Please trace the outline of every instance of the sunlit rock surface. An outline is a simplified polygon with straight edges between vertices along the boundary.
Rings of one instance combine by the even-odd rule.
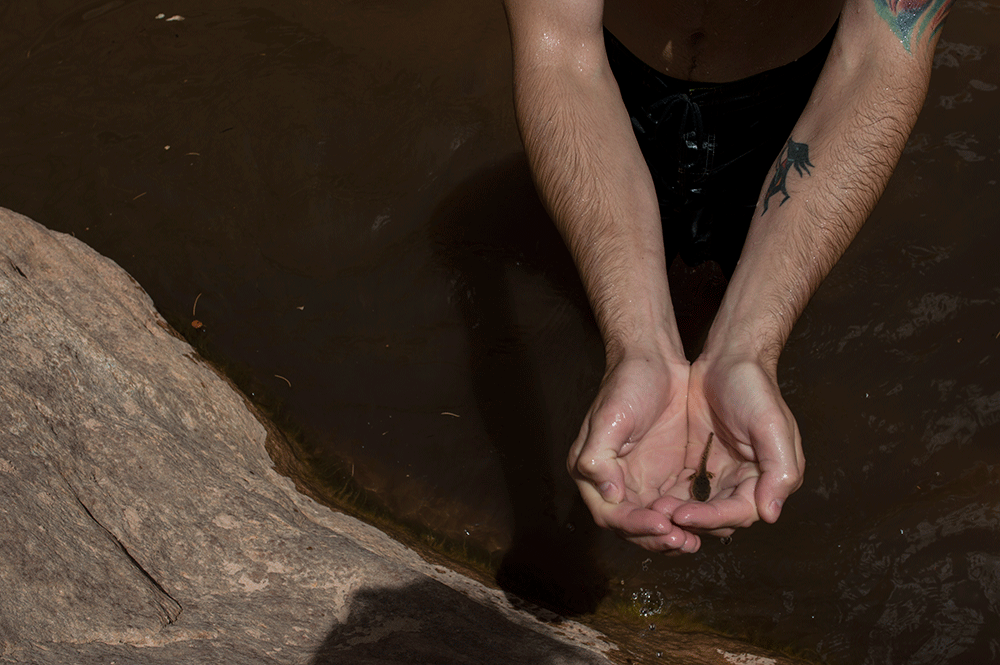
[[[167,327],[140,286],[120,268],[70,236],[51,232],[22,216],[0,209],[0,661],[16,663],[418,663],[604,663],[610,648],[597,633],[572,622],[544,623],[510,605],[503,595],[426,561],[373,528],[314,503],[276,472],[264,446],[268,433],[237,393]]]

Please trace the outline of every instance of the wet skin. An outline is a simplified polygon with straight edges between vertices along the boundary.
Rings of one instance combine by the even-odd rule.
[[[692,481],[691,494],[693,499],[703,502],[707,501],[710,497],[711,493],[711,481],[713,474],[707,471],[707,462],[714,435],[714,433],[710,433],[705,449],[702,456],[698,472],[689,477]]]

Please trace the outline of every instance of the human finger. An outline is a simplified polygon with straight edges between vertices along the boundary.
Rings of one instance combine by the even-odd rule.
[[[681,553],[694,553],[700,548],[701,540],[698,535],[680,528],[676,528],[669,533],[658,536],[633,536],[624,538],[629,542],[650,551],[666,553],[672,552]]]
[[[657,536],[669,534],[676,527],[666,515],[646,508],[631,500],[627,499],[615,505],[604,500],[592,485],[586,481],[578,481],[578,486],[585,503],[590,510],[596,524],[601,527],[616,531],[624,537],[648,535]]]
[[[622,412],[600,408],[587,418],[581,428],[580,434],[571,449],[567,462],[567,468],[570,474],[578,483],[587,482],[595,488],[606,503],[618,504],[625,500],[625,482],[624,471],[619,460],[624,448],[630,445],[631,431]]]
[[[761,474],[756,483],[754,495],[757,511],[761,518],[770,523],[774,523],[778,518],[784,503],[790,495],[800,487],[803,481],[805,462],[797,427],[793,418],[790,427],[770,427],[760,434],[755,442]]]
[[[667,514],[629,502],[626,502],[605,511],[602,520],[607,528],[614,530],[625,540],[651,551],[666,551],[695,552],[700,546],[700,540],[697,535],[678,526],[672,522]]]
[[[753,486],[757,478],[745,480],[738,490],[728,496],[716,496],[707,502],[691,501],[685,502],[675,508],[671,520],[680,527],[718,535],[730,535],[733,529],[750,526],[760,518],[753,497]]]

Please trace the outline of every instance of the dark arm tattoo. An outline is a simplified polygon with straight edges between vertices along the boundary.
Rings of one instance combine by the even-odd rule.
[[[954,0],[874,0],[876,10],[886,22],[903,44],[907,51],[912,53],[911,46],[915,40],[928,39],[941,28]]]
[[[786,187],[788,176],[793,165],[799,176],[811,175],[810,168],[815,168],[809,159],[809,149],[806,143],[798,143],[790,139],[777,161],[774,174],[764,196],[762,214],[768,210],[768,203],[771,196],[780,193],[785,197],[780,201],[779,206],[790,198]]]

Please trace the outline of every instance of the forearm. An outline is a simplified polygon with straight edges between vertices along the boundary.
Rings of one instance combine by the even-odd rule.
[[[807,108],[791,133],[791,142],[778,158],[764,186],[740,260],[706,344],[706,350],[716,356],[727,354],[752,355],[773,372],[781,349],[811,295],[855,237],[886,186],[922,104],[929,76],[931,43],[924,44],[921,54],[907,53],[884,25],[872,27],[874,12],[869,1],[869,12],[858,14],[845,11],[831,55]]]
[[[684,358],[670,300],[657,202],[652,181],[631,129],[630,123],[606,60],[599,21],[584,35],[563,35],[563,40],[574,42],[574,48],[562,47],[556,56],[538,57],[538,40],[525,30],[519,35],[512,20],[515,67],[515,106],[519,127],[539,194],[575,260],[611,358],[639,349]]]

